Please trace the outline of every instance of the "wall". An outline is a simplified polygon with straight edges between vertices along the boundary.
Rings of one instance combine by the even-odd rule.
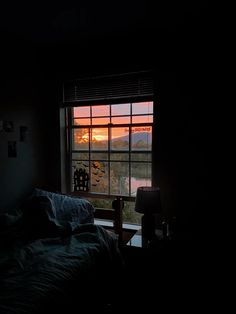
[[[2,89],[2,93],[0,111],[0,120],[7,121],[12,121],[15,129],[11,132],[0,131],[0,189],[1,193],[0,202],[0,211],[5,210],[14,206],[21,197],[29,192],[30,187],[37,182],[40,182],[40,176],[42,176],[42,167],[40,164],[42,153],[38,144],[41,140],[41,136],[39,128],[38,116],[37,111],[32,104],[32,87],[29,80],[26,79],[21,81],[17,80],[9,79],[4,81],[4,88]],[[8,141],[16,141],[17,157],[8,157]],[[25,142],[20,142],[20,126],[26,126],[28,130]]]
[[[185,67],[180,68],[176,67],[174,71],[161,71],[157,76],[157,81],[156,92],[157,98],[156,102],[157,126],[155,130],[154,161],[154,166],[155,184],[160,185],[163,209],[167,217],[176,216],[178,221],[179,228],[189,233],[194,233],[200,235],[204,220],[209,215],[208,190],[209,178],[207,152],[213,140],[209,138],[211,109],[206,88],[208,79],[201,74],[202,67],[191,66],[189,70]]]
[[[10,208],[16,207],[27,194],[31,191],[33,186],[42,186],[45,182],[45,151],[44,147],[45,141],[45,136],[44,131],[47,121],[44,117],[44,109],[40,102],[39,91],[37,85],[31,75],[27,75],[22,72],[20,76],[16,72],[13,77],[6,76],[1,85],[0,121],[12,121],[15,129],[11,132],[0,131],[0,211],[4,211]],[[17,157],[8,157],[8,141],[16,141]],[[24,142],[20,141],[20,126],[26,126],[28,130]]]

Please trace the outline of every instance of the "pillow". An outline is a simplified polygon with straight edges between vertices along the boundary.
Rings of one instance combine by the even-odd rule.
[[[64,226],[60,225],[56,218],[56,211],[54,207],[51,199],[47,196],[33,196],[24,203],[24,207],[22,211],[21,227],[23,228],[23,232],[30,238],[41,238],[58,236],[62,235],[65,230]]]
[[[70,222],[74,222],[82,224],[87,223],[94,223],[94,213],[95,209],[91,203],[87,200],[76,197],[72,197],[65,195],[44,190],[35,188],[33,194],[33,195],[38,196],[45,196],[49,197],[52,201],[53,205],[55,209],[55,215],[58,220],[62,220]]]
[[[41,196],[43,195],[39,196],[33,196],[27,200],[24,204],[23,213],[22,212],[23,217],[26,217],[30,219],[35,217],[37,216],[38,218],[51,220],[56,219],[56,211],[53,204],[52,200],[47,196]]]

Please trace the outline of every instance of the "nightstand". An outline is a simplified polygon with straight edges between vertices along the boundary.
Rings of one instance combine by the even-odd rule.
[[[123,254],[128,266],[134,271],[141,274],[143,271],[143,276],[145,277],[147,273],[151,272],[152,269],[155,274],[156,270],[156,266],[159,269],[163,268],[164,269],[171,259],[172,249],[172,243],[171,238],[163,237],[162,230],[158,229],[155,230],[155,238],[151,241],[146,241],[142,237],[141,228],[133,236],[122,249]]]
[[[131,247],[144,248],[150,248],[157,245],[161,243],[159,242],[165,240],[163,236],[163,234],[162,230],[158,229],[155,230],[155,237],[152,241],[148,241],[144,238],[142,236],[142,231],[143,230],[139,229],[128,242],[126,245]]]
[[[139,229],[121,250],[124,259],[125,269],[124,268],[125,277],[131,282],[133,287],[142,287],[142,298],[137,301],[138,302],[143,300],[143,303],[150,302],[150,295],[152,300],[155,300],[156,295],[162,295],[167,289],[166,285],[168,284],[170,279],[168,275],[172,266],[171,265],[173,260],[171,252],[171,245],[172,241],[164,238],[160,229],[155,230],[155,239],[147,244],[142,239],[141,229]],[[129,291],[129,295],[132,293],[133,298],[137,299],[137,290],[134,289],[132,292]],[[127,289],[131,286],[128,284]]]

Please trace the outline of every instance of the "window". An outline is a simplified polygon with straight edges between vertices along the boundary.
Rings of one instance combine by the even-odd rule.
[[[131,197],[135,197],[138,186],[150,186],[152,178],[152,138],[153,116],[153,102],[142,102],[115,104],[97,105],[74,107],[69,108],[71,120],[71,127],[70,131],[71,137],[71,187],[72,191],[85,190],[92,193],[96,193],[106,195],[119,195]],[[85,180],[82,174],[88,178],[87,185],[79,184],[76,179],[79,172],[81,175],[81,180]]]
[[[88,198],[92,195],[91,201],[98,207],[107,207],[105,198],[119,195],[124,197],[125,202],[124,217],[124,222],[140,223],[140,215],[133,210],[137,187],[152,185],[152,145],[153,123],[153,92],[150,86],[150,76],[146,73],[138,74],[134,73],[129,75],[74,81],[64,85],[63,103],[67,111],[67,127],[69,155],[70,191],[88,191]],[[94,201],[94,196],[98,196],[98,200]]]

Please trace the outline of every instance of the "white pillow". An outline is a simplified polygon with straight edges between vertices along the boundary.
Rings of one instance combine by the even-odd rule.
[[[52,200],[54,207],[56,211],[56,218],[59,220],[64,220],[70,222],[76,222],[81,224],[88,223],[94,223],[94,213],[95,209],[91,203],[88,200],[76,197],[72,197],[65,195],[44,190],[35,188],[33,194],[33,195],[38,196],[48,196]]]

